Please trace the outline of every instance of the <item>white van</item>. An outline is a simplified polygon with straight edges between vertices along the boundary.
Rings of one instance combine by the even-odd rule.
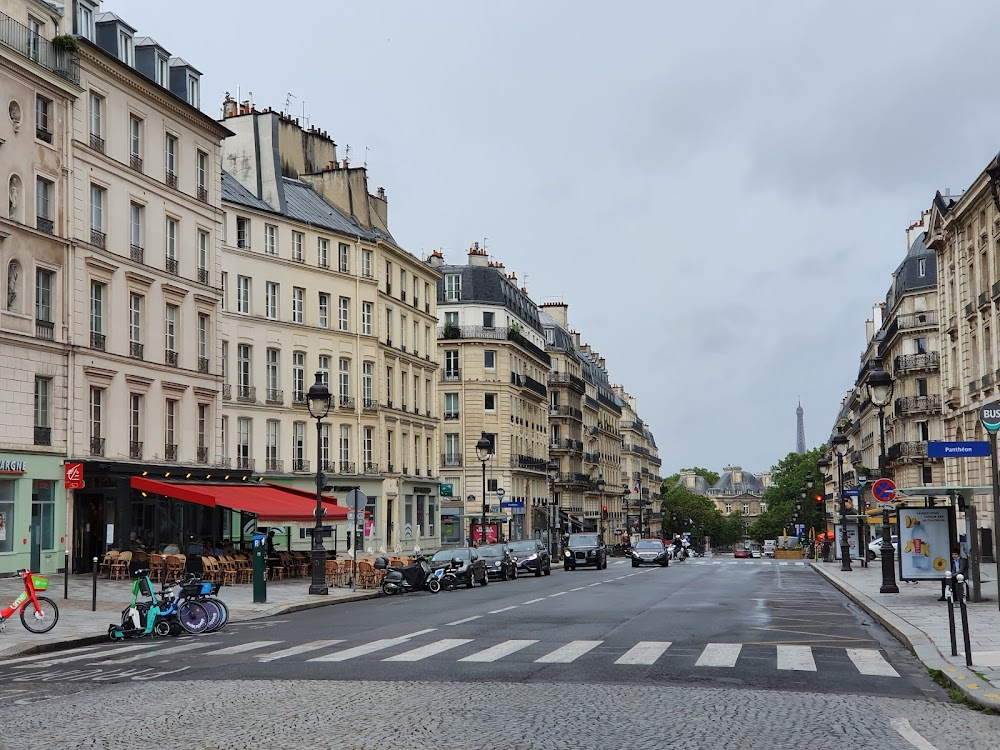
[[[776,540],[765,540],[763,546],[763,556],[773,558],[775,553],[777,542]]]

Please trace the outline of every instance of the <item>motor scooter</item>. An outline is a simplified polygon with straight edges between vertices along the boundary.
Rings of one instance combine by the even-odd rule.
[[[418,556],[413,564],[396,568],[388,564],[387,558],[381,556],[375,563],[376,569],[385,569],[386,573],[382,585],[383,594],[392,595],[427,588],[433,592],[439,591],[442,585],[441,580],[432,576],[432,571],[427,559],[422,556]]]

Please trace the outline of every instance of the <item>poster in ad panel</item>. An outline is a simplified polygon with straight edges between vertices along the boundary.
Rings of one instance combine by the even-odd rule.
[[[899,576],[901,580],[940,580],[944,575],[950,556],[950,541],[953,537],[952,533],[951,507],[937,507],[935,508],[899,508],[899,547],[897,551],[899,559]]]
[[[860,560],[858,527],[856,523],[852,523],[847,526],[847,536],[850,549],[850,554],[851,558]],[[838,523],[835,527],[835,546],[834,551],[835,559],[841,560],[841,550],[843,526]]]

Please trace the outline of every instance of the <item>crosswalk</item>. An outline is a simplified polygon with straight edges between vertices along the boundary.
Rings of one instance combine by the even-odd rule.
[[[289,660],[320,666],[360,660],[377,661],[387,665],[425,662],[441,658],[457,664],[486,664],[504,662],[545,665],[610,664],[610,669],[661,665],[669,662],[670,667],[690,666],[694,669],[735,669],[743,659],[755,669],[770,668],[780,672],[817,672],[820,668],[840,669],[852,667],[860,675],[876,677],[900,677],[878,648],[834,648],[789,644],[706,643],[697,645],[667,641],[643,641],[621,644],[601,640],[543,641],[536,639],[433,638],[424,640],[433,630],[389,638],[382,638],[353,644],[341,639],[325,639],[290,645],[281,640],[255,640],[233,645],[207,637],[128,645],[88,646],[57,654],[41,654],[0,661],[0,670],[13,674],[13,681],[73,679],[112,679],[116,669],[124,679],[155,679],[158,669],[170,674],[219,661],[262,663]],[[176,666],[193,657],[197,665]]]
[[[796,561],[765,559],[725,559],[719,560],[703,558],[690,558],[683,561],[673,561],[673,565],[690,566],[729,566],[734,565],[746,567],[761,566],[788,566],[805,567],[811,563],[807,561]],[[609,561],[609,565],[624,565],[632,563],[629,559]]]

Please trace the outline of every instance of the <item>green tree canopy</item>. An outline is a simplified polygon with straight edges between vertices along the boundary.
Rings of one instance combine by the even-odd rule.
[[[790,535],[794,533],[793,520],[796,501],[800,502],[799,521],[809,529],[822,530],[822,514],[816,511],[816,496],[823,494],[823,479],[817,463],[828,452],[825,445],[801,454],[790,452],[771,469],[772,483],[765,491],[762,499],[767,503],[767,511],[760,514],[750,528],[749,535],[756,540],[775,539],[785,531]],[[807,491],[807,497],[802,502],[801,489],[806,485],[805,478],[808,473],[812,475],[814,482],[812,489]]]

